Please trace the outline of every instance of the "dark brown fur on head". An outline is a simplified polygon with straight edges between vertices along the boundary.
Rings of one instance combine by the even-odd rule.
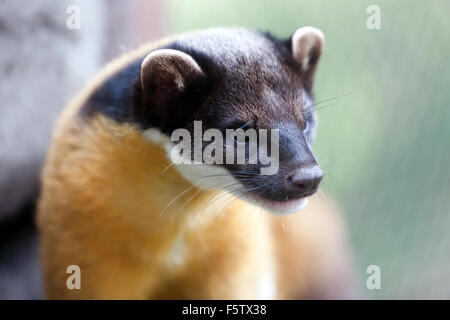
[[[258,194],[264,198],[280,201],[286,198],[298,198],[306,195],[290,189],[285,182],[290,172],[300,167],[318,166],[309,144],[314,140],[315,121],[312,99],[313,80],[318,61],[323,49],[323,35],[316,29],[306,27],[298,30],[288,40],[280,40],[266,34],[246,29],[212,29],[182,36],[170,44],[151,53],[144,59],[137,61],[117,74],[94,94],[90,104],[93,108],[118,120],[135,123],[143,129],[156,128],[169,137],[175,129],[184,128],[192,132],[194,120],[202,121],[203,129],[215,128],[224,132],[229,128],[236,129],[245,125],[249,128],[260,129],[280,129],[280,171],[274,176],[257,176],[260,165],[222,165],[248,189],[263,184],[267,187]],[[240,179],[244,171],[250,179]]]

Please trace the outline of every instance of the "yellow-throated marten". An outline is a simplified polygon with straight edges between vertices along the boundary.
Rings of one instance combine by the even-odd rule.
[[[315,70],[324,46],[323,34],[317,28],[299,28],[288,40],[280,40],[270,35],[242,28],[219,28],[185,34],[143,47],[114,61],[66,108],[55,130],[53,140],[42,175],[42,190],[38,211],[44,279],[48,298],[112,299],[259,299],[352,298],[352,277],[343,225],[340,216],[329,201],[313,196],[300,214],[274,215],[267,212],[284,213],[300,210],[317,190],[322,174],[310,146],[314,138],[316,119],[313,108],[312,91]],[[201,121],[202,130],[215,129],[219,133],[231,128],[278,129],[278,169],[275,174],[261,175],[262,161],[237,163],[174,163],[173,155],[178,145],[170,136],[178,128],[194,134],[194,121]],[[77,265],[81,271],[81,289],[68,289],[66,267]],[[222,147],[232,151],[249,140],[236,140]],[[207,145],[202,140],[199,145],[192,144],[192,149],[204,151]]]

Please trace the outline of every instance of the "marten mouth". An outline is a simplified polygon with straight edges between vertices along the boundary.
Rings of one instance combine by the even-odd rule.
[[[308,202],[307,198],[300,198],[296,199],[281,201],[261,199],[258,202],[262,203],[264,208],[270,212],[277,215],[282,215],[297,212],[302,209],[306,206]]]
[[[295,199],[281,201],[265,199],[256,195],[251,195],[250,202],[252,202],[259,206],[261,206],[268,211],[273,214],[278,215],[283,215],[297,212],[307,206],[308,200],[306,197],[303,197]],[[246,197],[247,202],[249,199],[249,197]]]
[[[267,211],[277,215],[281,215],[285,214],[294,213],[299,211],[305,207],[308,203],[308,198],[300,198],[296,199],[281,201],[261,199],[259,201]]]

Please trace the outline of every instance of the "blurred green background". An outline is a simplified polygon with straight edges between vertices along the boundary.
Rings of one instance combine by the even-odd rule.
[[[310,25],[320,28],[326,36],[326,49],[321,61],[315,87],[317,102],[333,98],[319,105],[319,129],[315,149],[326,175],[323,188],[340,202],[346,214],[351,242],[354,248],[361,281],[361,291],[366,298],[450,298],[450,114],[450,18],[450,1],[263,1],[259,0],[247,1],[171,0],[168,27],[172,33],[215,26],[247,26],[269,31],[278,36],[288,37],[300,26]],[[381,290],[368,290],[365,285],[367,265],[379,265],[381,269]],[[366,10],[369,5],[377,5],[381,11],[381,30],[369,30],[366,25],[369,15]]]

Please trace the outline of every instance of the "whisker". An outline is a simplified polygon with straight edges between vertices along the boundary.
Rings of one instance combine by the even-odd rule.
[[[175,164],[176,163],[172,162],[162,170],[160,174],[162,174],[166,172],[169,168]]]
[[[320,113],[318,112],[325,110],[323,109],[328,109],[328,108],[340,105],[342,105],[342,102],[338,102],[336,103],[335,103],[324,105],[321,107],[314,110],[315,112]]]
[[[312,107],[316,107],[316,106],[329,101],[338,99],[344,97],[349,96],[352,94],[350,93],[346,93],[348,94],[339,95],[328,98],[325,99],[313,104],[313,105],[309,106]]]
[[[239,189],[244,187],[239,184],[239,182],[227,187],[229,188],[230,187],[238,186],[234,188],[230,190],[231,189],[223,189],[221,190],[217,193],[213,195],[214,196],[210,198],[203,208],[203,210],[211,205],[215,202],[227,195],[234,196],[233,193],[234,192]]]
[[[310,106],[310,110],[308,111],[307,115],[311,115],[312,113],[322,111],[320,110],[326,109],[332,106],[335,106],[340,104],[340,102],[328,104],[318,108],[315,107],[324,103],[351,95],[351,93],[347,94],[345,94],[328,98],[321,101],[313,104]]]
[[[245,128],[247,126],[253,122],[255,120],[252,120],[248,122],[239,128],[237,130]]]
[[[165,208],[160,212],[157,218],[158,220],[166,210],[177,200],[187,192],[193,188],[197,186],[194,185],[192,185],[179,194],[169,202]]]

